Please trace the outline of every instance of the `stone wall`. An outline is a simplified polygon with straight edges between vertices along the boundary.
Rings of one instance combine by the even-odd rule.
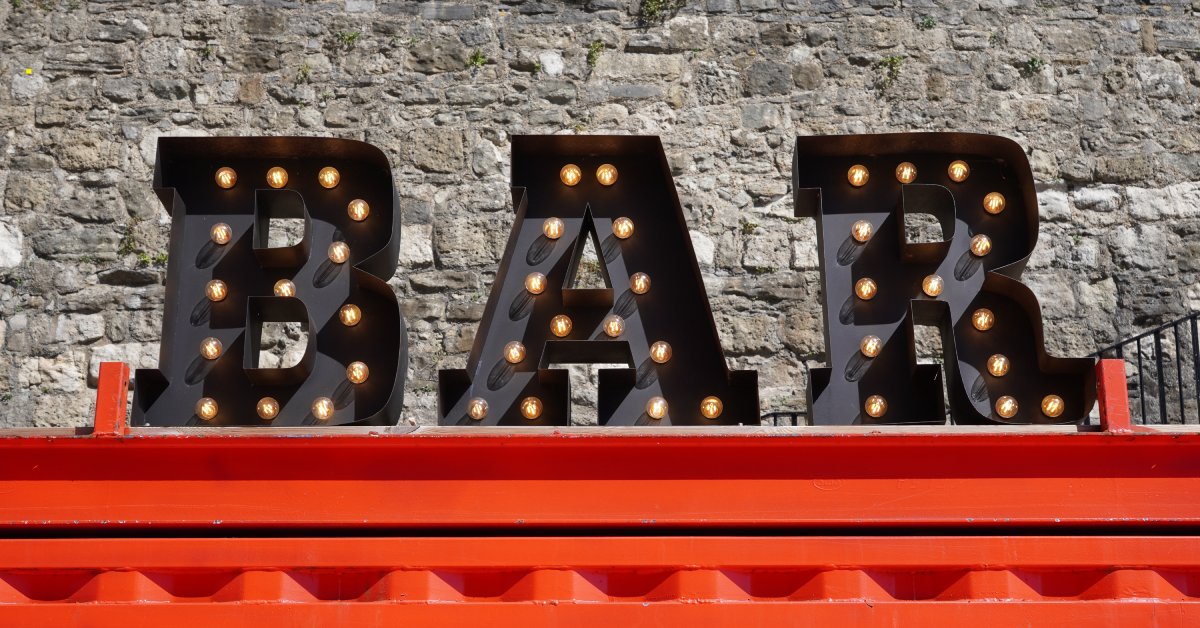
[[[805,367],[823,356],[813,222],[792,218],[789,176],[793,137],[800,134],[935,130],[978,131],[1007,135],[1027,148],[1040,187],[1042,236],[1025,277],[1041,297],[1052,352],[1077,356],[1200,305],[1200,2],[1193,0],[1067,3],[1024,0],[949,1],[693,0],[673,15],[671,0],[424,2],[353,0],[334,2],[4,0],[0,10],[0,395],[0,427],[87,424],[98,361],[116,359],[151,367],[157,358],[168,219],[149,186],[157,137],[164,135],[275,134],[333,135],[370,141],[390,155],[404,210],[403,253],[394,284],[409,322],[412,357],[404,422],[434,421],[436,369],[463,366],[511,221],[507,175],[510,135],[533,133],[627,133],[660,135],[666,144],[730,364],[759,370],[764,411],[803,406]]]

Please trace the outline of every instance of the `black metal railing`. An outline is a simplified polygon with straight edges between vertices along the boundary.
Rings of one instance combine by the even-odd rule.
[[[1200,312],[1194,312],[1189,315],[1114,344],[1095,353],[1092,357],[1117,358],[1125,360],[1132,419],[1135,424],[1196,424],[1200,421],[1200,336],[1197,332]]]
[[[807,425],[807,411],[774,411],[763,414],[761,418],[763,426],[796,426]]]

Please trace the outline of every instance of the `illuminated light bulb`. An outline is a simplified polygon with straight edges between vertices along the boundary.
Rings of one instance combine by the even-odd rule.
[[[701,401],[700,408],[701,413],[705,418],[714,419],[720,416],[723,410],[723,403],[717,396],[708,396]]]
[[[347,206],[347,213],[352,220],[362,222],[369,216],[370,210],[369,204],[365,201],[361,199],[353,199]]]
[[[866,184],[869,178],[869,173],[866,167],[861,165],[855,164],[847,171],[847,178],[850,184],[855,187],[860,187]]]
[[[618,172],[615,166],[608,164],[603,164],[596,170],[596,178],[603,186],[611,186],[618,180]]]
[[[915,165],[910,162],[902,162],[897,167],[895,171],[895,175],[898,181],[903,184],[913,183],[917,175],[917,169]]]
[[[646,410],[647,415],[654,419],[662,419],[666,414],[668,410],[668,405],[666,400],[660,396],[656,396],[647,401]]]
[[[961,160],[956,160],[951,163],[947,169],[947,173],[950,179],[955,182],[960,183],[966,180],[970,173],[970,168],[966,162]]]
[[[973,237],[971,241],[970,247],[971,253],[977,257],[986,256],[992,249],[992,242],[988,236],[983,234],[978,234]]]
[[[209,397],[203,397],[196,402],[195,410],[195,414],[200,418],[208,422],[217,416],[218,410],[218,405],[216,401]]]
[[[467,413],[470,418],[477,421],[484,419],[487,415],[488,411],[488,405],[487,401],[481,398],[472,398],[469,402],[467,408]]]
[[[228,292],[228,288],[224,281],[218,280],[212,280],[206,283],[205,292],[207,297],[210,301],[217,302],[224,300],[227,296]]]
[[[616,237],[620,239],[627,239],[634,233],[634,224],[632,220],[626,217],[618,217],[613,223],[613,232]]]
[[[860,343],[860,350],[863,355],[868,358],[873,358],[879,355],[883,346],[883,342],[878,336],[872,335],[868,335],[863,338]]]
[[[335,188],[340,182],[340,173],[336,168],[327,166],[321,169],[318,174],[318,181],[323,188],[330,189]]]
[[[332,399],[325,397],[318,397],[313,403],[311,409],[313,416],[319,420],[324,421],[328,420],[334,415],[335,407]]]
[[[862,278],[856,282],[854,290],[857,297],[862,300],[871,300],[877,293],[877,285],[871,278]]]
[[[269,397],[263,397],[256,403],[256,412],[261,419],[269,421],[277,417],[280,410],[280,404],[275,398]]]
[[[931,274],[924,278],[922,282],[922,289],[925,294],[930,297],[936,297],[940,295],[944,287],[944,281],[939,275]]]
[[[547,283],[547,279],[543,273],[535,272],[529,274],[525,281],[525,287],[528,292],[535,295],[541,294],[545,290]]]
[[[653,361],[660,364],[668,362],[672,355],[672,349],[669,343],[662,341],[655,341],[650,348],[650,356]]]
[[[866,243],[871,237],[873,233],[873,226],[869,221],[863,220],[858,220],[851,227],[851,234],[854,240],[860,243]]]
[[[520,341],[511,341],[505,345],[503,352],[506,361],[512,364],[517,364],[524,360],[526,353],[526,348]]]
[[[883,416],[887,410],[887,401],[882,395],[871,395],[866,400],[864,404],[864,410],[871,418],[878,418]]]
[[[562,167],[560,171],[560,179],[565,185],[573,187],[581,181],[582,175],[581,169],[576,164],[567,164]]]
[[[546,237],[553,240],[556,240],[560,238],[565,230],[565,224],[560,218],[552,217],[545,220],[543,224],[543,232]]]
[[[1000,192],[991,192],[984,197],[983,204],[984,209],[990,214],[995,215],[999,214],[1004,210],[1006,203],[1005,197]]]
[[[288,181],[288,173],[284,168],[276,166],[269,169],[266,176],[267,182],[270,187],[277,189],[284,187]]]
[[[232,239],[232,229],[227,223],[217,223],[210,229],[210,237],[213,242],[219,245],[227,244]]]
[[[568,316],[559,314],[552,318],[550,325],[552,333],[558,337],[565,337],[571,333],[573,326],[573,322]]]
[[[998,415],[1003,418],[1011,418],[1017,414],[1019,407],[1018,402],[1011,396],[1006,395],[999,398],[995,405],[995,410]]]
[[[619,337],[625,329],[625,323],[622,317],[614,314],[607,316],[603,323],[603,329],[605,334],[614,338]]]
[[[237,175],[235,169],[228,167],[221,167],[216,172],[214,176],[215,182],[220,188],[227,189],[234,187],[237,181]]]
[[[339,309],[339,318],[342,324],[349,327],[355,326],[362,320],[362,314],[360,308],[353,304],[346,304]]]
[[[295,285],[291,280],[285,279],[281,279],[274,284],[274,294],[279,297],[294,297],[296,294],[296,289]]]
[[[200,353],[203,358],[209,360],[215,360],[222,354],[223,346],[220,340],[214,337],[207,337],[200,343]]]
[[[1041,408],[1044,415],[1051,418],[1056,418],[1060,416],[1065,409],[1065,402],[1061,397],[1052,394],[1044,397],[1041,403]]]
[[[520,405],[520,409],[522,414],[526,419],[533,420],[538,418],[541,414],[544,406],[539,398],[530,396],[523,399]]]
[[[346,372],[348,380],[355,384],[360,384],[366,381],[369,376],[369,369],[367,365],[360,361],[354,361],[347,366]]]
[[[981,308],[974,311],[972,315],[972,324],[978,331],[986,331],[991,329],[995,322],[995,316],[993,312],[986,308]]]
[[[337,264],[345,263],[349,259],[350,253],[350,247],[344,242],[337,241],[339,242],[333,242],[329,247],[327,253],[329,260]]]
[[[992,376],[997,377],[1002,377],[1008,373],[1010,368],[1010,360],[1005,356],[1001,354],[994,354],[987,359],[987,369]]]
[[[636,294],[645,294],[650,288],[651,281],[649,275],[643,272],[637,272],[631,276],[630,281],[631,290]]]

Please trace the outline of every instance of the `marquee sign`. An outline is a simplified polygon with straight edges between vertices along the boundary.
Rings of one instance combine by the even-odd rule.
[[[134,425],[283,425],[394,424],[400,415],[407,359],[406,332],[395,295],[387,283],[397,267],[400,231],[398,203],[387,158],[378,149],[361,142],[335,138],[161,138],[154,175],[155,190],[173,216],[159,369],[138,369],[135,380]],[[308,337],[302,356],[295,365],[267,364],[261,360],[260,341],[265,323],[298,323]],[[273,223],[289,219],[301,225],[299,241],[283,244],[272,241]]]
[[[1017,143],[995,136],[958,133],[914,133],[797,138],[793,175],[796,215],[817,219],[828,367],[810,371],[809,410],[813,424],[886,423],[943,423],[945,417],[940,366],[915,363],[913,323],[936,325],[942,329],[952,419],[958,423],[1075,423],[1086,416],[1095,401],[1093,360],[1052,358],[1043,350],[1043,328],[1036,296],[1018,280],[1038,238],[1037,200],[1027,159]],[[916,242],[906,231],[906,214],[932,214],[943,232],[936,241]]]
[[[161,426],[393,424],[399,419],[407,361],[406,331],[395,295],[387,283],[397,269],[400,229],[398,202],[386,156],[362,142],[315,138],[162,138],[153,183],[173,217],[160,367],[136,372],[133,424]],[[798,138],[792,174],[797,216],[817,219],[828,366],[811,370],[808,391],[813,424],[944,423],[947,408],[956,423],[1065,423],[1084,419],[1096,399],[1092,360],[1053,358],[1044,353],[1040,310],[1033,293],[1018,280],[1038,238],[1037,204],[1028,162],[1017,144],[999,137],[955,132]],[[758,425],[757,372],[728,369],[666,156],[657,138],[629,136],[516,136],[512,144],[512,196],[516,218],[465,368],[439,372],[439,423],[452,426],[570,425],[570,381],[564,363],[600,363],[597,405],[600,425]],[[268,363],[261,345],[265,326],[287,322],[307,332],[295,364]],[[937,325],[942,330],[946,380],[939,365],[916,363],[913,324]],[[595,247],[604,288],[577,286],[582,253],[589,242]],[[937,223],[941,234],[922,240],[906,223],[918,213]],[[280,242],[276,222],[289,219],[295,224],[296,240]]]
[[[759,423],[757,372],[728,370],[665,154],[657,138],[622,136],[518,136],[513,139],[512,180],[516,218],[465,370],[442,370],[439,389],[442,425],[570,425],[570,384],[566,370],[553,368],[558,363],[595,363],[620,365],[599,370],[598,420],[601,425],[730,425]],[[589,238],[595,245],[606,288],[573,288],[581,255]]]

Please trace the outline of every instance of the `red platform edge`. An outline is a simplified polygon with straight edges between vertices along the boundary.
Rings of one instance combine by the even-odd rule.
[[[130,429],[125,414],[129,370],[124,364],[102,364],[94,430],[68,433],[34,429],[0,436],[0,538],[0,554],[0,625],[327,625],[392,623],[522,625],[862,625],[1200,625],[1200,537],[1190,535],[1200,520],[1200,434],[1130,425],[1123,363],[1104,359],[1098,365],[1101,428],[957,428],[936,430],[772,428],[642,430],[389,428],[312,430]]]

